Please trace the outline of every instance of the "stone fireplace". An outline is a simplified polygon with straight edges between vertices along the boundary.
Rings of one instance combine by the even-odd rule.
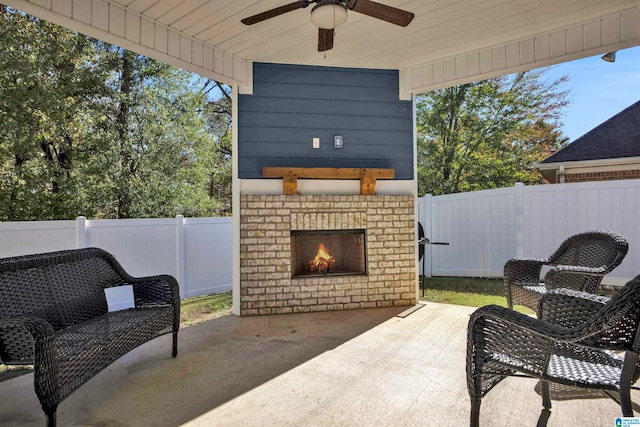
[[[413,305],[416,303],[415,235],[414,200],[413,195],[302,195],[242,194],[240,201],[240,315],[256,315]],[[321,255],[316,269],[308,267],[320,252],[320,244],[329,257]]]

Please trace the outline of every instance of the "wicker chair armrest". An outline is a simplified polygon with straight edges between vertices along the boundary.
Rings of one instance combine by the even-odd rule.
[[[582,284],[585,276],[604,276],[607,272],[607,268],[604,266],[594,268],[579,266],[556,265],[545,274],[545,285],[547,289],[564,288],[579,290],[579,288]]]
[[[594,294],[561,288],[552,290],[543,295],[539,301],[538,310],[537,309],[538,318],[547,322],[568,328],[579,326],[593,317],[609,300],[609,298],[600,296]]]
[[[540,271],[543,265],[547,264],[549,260],[546,258],[512,258],[504,264],[504,292],[511,307],[511,300],[514,289],[529,285],[530,286],[537,285],[540,281]]]
[[[135,278],[129,278],[129,281],[124,285],[132,285],[133,289],[136,307],[153,306],[179,303],[180,299],[178,282],[175,278],[169,275],[159,275],[154,276]]]
[[[469,323],[469,328],[473,328],[479,331],[484,329],[487,325],[487,321],[499,326],[500,334],[512,335],[517,338],[523,334],[532,335],[543,337],[556,341],[567,342],[573,342],[582,338],[581,335],[565,327],[550,323],[501,306],[493,305],[488,305],[478,309],[471,315]],[[492,327],[490,333],[496,335],[496,329]]]
[[[40,318],[18,317],[20,318],[6,318],[0,319],[0,329],[4,338],[2,344],[11,355],[13,346],[20,347],[19,353],[23,355],[22,360],[9,361],[18,364],[34,364],[34,382],[37,394],[44,395],[56,393],[59,376],[56,343],[54,330],[50,323]],[[24,354],[24,348],[31,346],[33,352],[29,355]],[[53,396],[53,400],[57,401],[57,397]]]
[[[54,340],[55,332],[50,323],[45,320],[40,318],[22,317],[17,317],[13,318],[4,318],[0,319],[0,329],[4,337],[3,344],[10,352],[12,345],[21,346],[35,346],[35,350],[47,352],[51,350],[49,342]],[[20,341],[26,338],[34,341],[26,344]],[[55,343],[53,343],[53,348],[55,351]]]
[[[131,278],[129,283],[133,286],[134,298],[136,308],[151,307],[161,305],[171,305],[173,308],[173,329],[175,334],[178,330],[180,325],[180,302],[179,286],[177,281],[173,276],[167,275],[158,275],[149,277],[135,278]],[[174,358],[176,349],[174,340]]]
[[[547,265],[549,262],[548,258],[517,258],[519,257],[509,259],[504,266],[504,278],[506,286],[515,285],[519,286],[539,284],[540,272],[543,265]]]

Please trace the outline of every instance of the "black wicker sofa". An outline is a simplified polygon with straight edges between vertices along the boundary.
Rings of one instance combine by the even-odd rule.
[[[0,359],[5,365],[0,372],[0,381],[27,372],[34,372],[34,387],[50,426],[56,426],[56,409],[60,402],[114,361],[138,346],[163,334],[173,333],[172,357],[176,357],[180,306],[178,283],[173,277],[166,275],[141,278],[135,278],[128,275],[112,255],[98,248],[79,249],[0,259]],[[117,311],[109,311],[104,289],[123,285],[132,285],[135,307]]]

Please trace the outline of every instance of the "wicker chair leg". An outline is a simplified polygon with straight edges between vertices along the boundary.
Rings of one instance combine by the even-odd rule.
[[[506,292],[507,305],[509,309],[513,310],[513,303],[510,289],[507,289]]]
[[[625,358],[622,373],[621,373],[619,394],[622,413],[624,417],[634,417],[633,412],[630,394],[630,389],[633,379],[634,372],[636,368],[638,360],[638,354],[634,352],[626,351]]]
[[[472,398],[471,404],[470,425],[470,427],[479,427],[479,417],[481,400],[473,400]]]
[[[173,340],[172,357],[174,357],[174,359],[177,355],[177,342],[178,334],[177,332],[173,332]]]
[[[548,421],[551,415],[551,411],[548,409],[543,409],[540,415],[537,423],[536,426],[541,427],[545,427],[548,425]]]
[[[543,405],[544,409],[549,410],[551,409],[551,405],[550,388],[549,382],[544,380],[540,380],[541,388],[541,392],[543,403]]]
[[[54,409],[54,411],[50,413],[46,413],[47,419],[47,427],[56,427],[57,423],[56,415],[56,411]]]

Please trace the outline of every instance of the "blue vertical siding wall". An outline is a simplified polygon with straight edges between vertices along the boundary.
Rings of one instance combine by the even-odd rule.
[[[262,177],[262,168],[268,166],[394,168],[396,179],[413,180],[413,126],[411,101],[399,101],[399,77],[397,71],[254,63],[253,95],[238,95],[239,178],[253,179]],[[344,147],[336,150],[333,143],[335,135],[343,135]],[[320,149],[314,149],[312,143],[314,137],[320,138]]]

